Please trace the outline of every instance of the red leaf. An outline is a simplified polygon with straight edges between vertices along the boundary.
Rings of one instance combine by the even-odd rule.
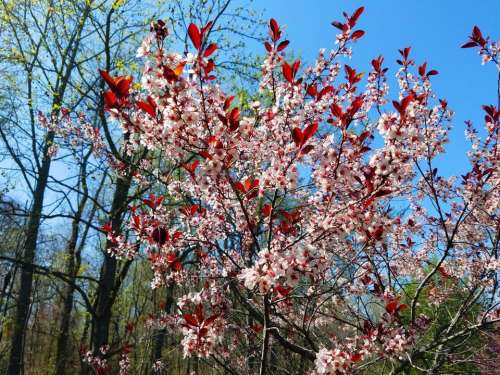
[[[398,305],[398,301],[396,300],[392,300],[387,303],[385,307],[386,311],[390,314],[394,314],[396,312]]]
[[[272,210],[272,206],[269,204],[265,204],[262,208],[262,214],[265,218],[266,217],[270,216]]]
[[[246,192],[250,191],[252,186],[252,182],[251,178],[248,178],[244,181],[243,186],[244,184],[244,188]]]
[[[473,29],[473,36],[477,38],[482,38],[482,34],[478,26],[474,26]]]
[[[204,327],[202,328],[198,331],[198,336],[202,338],[202,337],[206,337],[208,334],[208,329]]]
[[[269,53],[272,52],[272,47],[270,43],[266,41],[264,44],[265,48]]]
[[[362,354],[360,353],[355,353],[351,355],[351,361],[355,363],[360,361],[362,358]]]
[[[115,87],[115,80],[111,77],[107,71],[103,70],[99,70],[99,72],[101,76],[111,89]]]
[[[384,230],[385,229],[381,226],[379,226],[371,233],[371,237],[376,240],[378,240],[382,237]]]
[[[104,232],[109,233],[113,232],[112,231],[112,227],[110,223],[105,223],[107,224],[104,224],[101,228]]]
[[[330,108],[332,113],[335,117],[341,118],[343,117],[343,113],[342,108],[338,105],[334,103],[335,104],[332,104]]]
[[[406,304],[401,304],[400,306],[399,304],[398,310],[401,311],[407,309],[409,306]]]
[[[372,62],[371,62],[373,67],[376,72],[380,72],[381,71],[381,67],[384,60],[385,59],[381,56],[380,56],[377,58],[372,60]]]
[[[425,63],[418,67],[418,72],[423,78],[424,74],[425,76],[426,70],[427,63]]]
[[[478,44],[477,43],[473,41],[470,41],[461,46],[461,48],[470,48],[478,46]]]
[[[410,51],[411,51],[411,47],[407,47],[402,50],[402,52],[400,49],[400,52],[404,58],[404,59],[408,59]]]
[[[156,242],[158,245],[163,246],[169,239],[169,235],[167,231],[164,227],[156,227],[152,232],[151,237],[155,243]]]
[[[195,48],[199,50],[201,46],[201,36],[200,32],[198,28],[195,24],[191,23],[188,28],[188,34]]]
[[[272,18],[271,17],[270,22],[271,35],[273,42],[275,42],[280,38],[281,34],[279,26],[276,20]]]
[[[105,107],[110,108],[115,108],[117,104],[117,99],[115,94],[110,90],[109,90],[105,92],[104,93],[103,95]]]
[[[130,86],[132,81],[132,77],[128,76],[121,76],[115,78],[116,85],[116,89],[115,92],[120,96],[124,97],[128,95],[129,93]]]
[[[372,196],[377,197],[381,197],[392,193],[392,190],[390,189],[380,189]]]
[[[480,45],[484,47],[484,46],[486,43],[486,41],[482,35],[482,34],[478,26],[474,26],[472,34],[472,39],[478,43]]]
[[[229,115],[229,120],[232,121],[238,121],[240,116],[240,111],[238,107],[234,107],[236,108],[233,108]]]
[[[212,156],[207,152],[209,151],[203,150],[201,151],[199,151],[198,154],[205,159],[212,159]]]
[[[331,22],[331,25],[341,30],[345,29],[344,28],[344,24],[340,22],[336,21],[332,21],[334,22]]]
[[[441,276],[445,278],[449,278],[449,274],[448,274],[443,266],[439,266],[437,269],[437,270]]]
[[[292,69],[288,63],[284,62],[282,65],[282,69],[283,75],[286,80],[291,83],[293,82],[293,76]]]
[[[182,167],[188,171],[189,173],[193,175],[199,163],[199,160],[195,160],[190,164],[182,164]]]
[[[214,53],[218,46],[214,43],[211,43],[205,50],[203,55],[204,57],[208,57]]]
[[[414,99],[414,97],[412,93],[409,93],[401,102],[401,107],[404,112],[408,106]]]
[[[317,132],[318,128],[318,123],[314,123],[310,125],[304,130],[303,135],[304,143],[309,139]]]
[[[201,303],[196,306],[195,311],[196,318],[199,324],[203,323],[204,319],[203,309],[203,305]]]
[[[244,186],[241,182],[238,181],[234,183],[234,188],[241,193],[244,194],[246,193],[246,190]]]
[[[303,144],[304,138],[303,134],[300,128],[294,128],[292,131],[292,137],[297,147],[299,147]]]
[[[172,268],[176,271],[178,272],[178,271],[182,270],[183,266],[181,262],[177,260],[173,262]]]
[[[323,97],[324,96],[329,93],[334,92],[334,88],[331,86],[327,86],[323,88],[318,95],[318,100],[322,99]]]
[[[307,154],[314,149],[314,146],[310,145],[308,145],[302,148],[300,153],[301,155],[305,155]]]
[[[401,113],[401,107],[399,103],[400,102],[394,101],[392,101],[393,105],[397,111]]]
[[[439,73],[437,70],[431,70],[427,73],[427,77],[431,76],[436,75]]]
[[[359,95],[353,100],[348,110],[348,113],[350,117],[354,116],[358,110],[362,107],[363,103],[364,97],[363,95]]]
[[[308,94],[314,97],[316,96],[318,92],[317,93],[317,88],[315,84],[310,84],[312,85],[307,86],[306,91]]]
[[[176,230],[172,236],[172,241],[174,242],[181,238],[182,236],[182,232],[178,230],[177,231]]]
[[[263,328],[263,326],[261,325],[256,324],[252,326],[251,327],[251,328],[254,332],[258,333],[262,332]]]
[[[207,63],[204,67],[205,79],[209,79],[208,74],[214,69],[215,65],[213,59],[209,59]]]
[[[193,216],[198,210],[200,205],[194,204],[190,206],[186,206],[180,209],[180,210],[184,215],[189,216]]]
[[[219,316],[218,314],[215,314],[211,316],[204,321],[204,326],[207,327],[213,323]]]
[[[147,97],[147,101],[155,110],[156,108],[156,104],[152,97],[150,96]]]
[[[197,320],[195,318],[192,314],[184,314],[183,317],[186,322],[189,326],[195,327],[198,326]]]
[[[279,27],[276,20],[272,18],[270,20],[270,25],[271,31],[275,32],[279,30]]]
[[[351,36],[351,40],[355,41],[356,40],[362,37],[365,33],[363,30],[356,30],[358,31],[354,31]]]
[[[258,187],[260,182],[259,179],[254,179],[251,185],[251,189],[254,189]]]
[[[354,26],[359,18],[363,12],[364,11],[364,7],[361,7],[357,9],[350,18],[349,20],[349,24],[352,28]]]
[[[278,294],[283,297],[287,297],[289,295],[290,289],[291,288],[286,288],[279,284],[275,287],[275,288]]]
[[[155,118],[156,114],[156,112],[154,108],[150,103],[142,101],[139,101],[136,103],[137,107],[141,109],[147,113],[152,117]]]
[[[249,176],[244,182],[244,186],[245,192],[248,192],[258,187],[259,183],[259,181],[258,179],[252,180]]]
[[[359,144],[363,143],[363,142],[370,134],[370,132],[369,131],[365,131],[363,132],[358,136],[357,140],[359,143]]]
[[[279,52],[283,50],[288,46],[290,42],[288,40],[284,40],[286,41],[283,41],[278,45],[277,50]]]
[[[213,23],[214,22],[210,21],[202,28],[201,32],[201,36],[207,35],[205,34],[208,32],[209,32],[213,24]]]
[[[238,128],[239,124],[240,111],[238,107],[234,107],[236,108],[233,108],[229,115],[229,118],[228,118],[230,126],[229,125],[229,130],[232,131],[236,130]]]
[[[229,109],[230,106],[235,97],[236,96],[231,96],[227,98],[226,98],[224,102],[223,109],[225,112],[228,108]]]
[[[191,206],[189,210],[191,215],[193,215],[198,211],[199,207],[199,205],[195,204]]]

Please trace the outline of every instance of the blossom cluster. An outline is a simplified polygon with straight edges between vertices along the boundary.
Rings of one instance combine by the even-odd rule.
[[[110,89],[104,93],[106,110],[120,125],[126,137],[128,155],[151,155],[137,165],[133,178],[138,184],[155,184],[164,195],[150,195],[132,208],[128,229],[134,234],[137,245],[128,243],[121,234],[105,228],[115,256],[133,258],[144,248],[155,274],[152,287],[180,284],[190,292],[177,299],[178,312],[160,320],[179,333],[185,356],[238,356],[228,333],[237,330],[249,340],[267,324],[280,342],[304,355],[291,341],[300,336],[306,343],[313,334],[322,349],[315,349],[315,374],[348,373],[367,358],[378,356],[402,360],[425,334],[430,320],[419,311],[424,295],[426,308],[477,287],[486,295],[496,295],[495,279],[500,265],[488,234],[497,224],[500,206],[498,158],[499,109],[485,106],[487,137],[482,141],[471,128],[469,135],[475,145],[470,155],[472,170],[462,180],[441,177],[432,162],[445,151],[452,114],[446,101],[436,99],[430,80],[439,73],[410,59],[410,47],[400,50],[397,97],[390,101],[384,58],[373,59],[365,88],[362,74],[339,58],[351,56],[351,45],[365,34],[355,28],[363,8],[332,25],[340,30],[335,50],[321,50],[313,66],[302,68],[300,60],[290,61],[285,52],[289,44],[276,20],[271,20],[259,88],[259,100],[246,103],[226,94],[216,76],[216,45],[208,40],[212,22],[200,28],[191,23],[187,32],[195,51],[185,55],[164,50],[164,29],[152,26],[153,33],[145,39],[137,55],[145,59],[139,91],[131,90],[132,77],[113,77],[106,71],[100,73]],[[498,58],[497,44],[490,44],[475,31],[472,39],[492,61]],[[239,310],[246,309],[246,321],[259,322],[243,328]],[[346,325],[336,332],[330,332],[340,321]],[[240,356],[233,363],[244,363]]]

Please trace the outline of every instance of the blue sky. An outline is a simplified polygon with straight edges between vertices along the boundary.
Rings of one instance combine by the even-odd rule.
[[[314,58],[319,48],[333,46],[336,30],[329,23],[334,20],[342,20],[342,10],[351,13],[360,6],[365,6],[365,11],[358,23],[359,28],[365,30],[366,34],[354,47],[351,65],[362,71],[368,71],[371,59],[382,54],[389,69],[389,74],[393,77],[398,67],[394,62],[399,56],[397,49],[411,45],[412,56],[418,64],[427,61],[429,69],[436,69],[441,73],[432,79],[434,89],[439,98],[446,98],[456,114],[454,120],[446,157],[439,158],[437,166],[444,175],[463,173],[467,167],[465,153],[470,146],[464,137],[464,120],[473,120],[477,126],[483,126],[481,104],[496,104],[497,77],[498,73],[494,64],[483,66],[476,50],[459,48],[467,39],[473,26],[478,25],[485,35],[490,35],[494,41],[500,39],[500,0],[419,0],[407,1],[385,0],[372,1],[332,0],[254,0],[255,8],[264,9],[265,18],[275,17],[281,26],[286,26],[286,36],[291,42],[289,49],[309,62]],[[397,98],[397,88],[391,85],[395,90],[391,90],[392,98]]]

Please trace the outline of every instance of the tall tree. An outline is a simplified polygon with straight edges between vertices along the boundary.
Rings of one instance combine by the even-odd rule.
[[[56,125],[71,76],[78,64],[76,57],[82,41],[82,33],[93,5],[92,1],[71,5],[77,16],[70,20],[55,11],[58,7],[65,7],[70,5],[51,1],[44,7],[37,9],[27,4],[14,4],[5,0],[2,3],[2,15],[9,27],[6,34],[15,41],[16,48],[27,84],[25,102],[31,125],[31,152],[35,166],[33,170],[35,181],[31,190],[32,198],[26,229],[26,238],[22,252],[22,260],[24,264],[21,271],[21,280],[17,300],[17,306],[8,369],[8,375],[18,375],[22,373],[23,357],[23,345],[29,310],[33,279],[33,270],[31,266],[35,258],[45,193],[47,186],[52,159],[52,152],[55,133],[50,128],[43,138],[41,144],[37,144],[34,101],[37,74],[44,75],[47,81],[46,89],[50,91],[51,103],[50,120],[52,125]],[[5,131],[1,129],[0,134],[15,163],[25,177],[27,185],[31,187],[33,182],[27,179],[28,170],[9,140]],[[47,61],[41,56],[49,53],[51,66],[46,66]],[[61,26],[64,30],[66,39],[62,39],[59,33]]]

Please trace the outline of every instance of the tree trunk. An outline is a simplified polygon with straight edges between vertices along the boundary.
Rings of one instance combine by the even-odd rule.
[[[67,249],[68,257],[66,267],[66,272],[70,278],[63,291],[61,319],[57,344],[57,349],[54,375],[63,375],[71,373],[67,368],[68,360],[70,356],[69,343],[71,316],[74,298],[76,278],[81,265],[81,255],[91,225],[87,224],[82,234],[79,246],[77,248],[78,239],[80,235],[80,222],[83,215],[88,200],[89,194],[86,178],[87,163],[92,153],[91,148],[83,160],[80,170],[80,181],[83,192],[83,196],[78,205],[72,224],[72,229],[71,236],[68,242]],[[95,202],[88,217],[88,223],[92,221],[97,208]],[[96,193],[96,199],[97,199],[104,184],[105,177],[104,175]]]
[[[32,265],[35,259],[36,250],[45,190],[47,185],[48,178],[51,162],[51,158],[48,154],[49,145],[53,142],[54,136],[54,132],[48,132],[43,152],[44,156],[40,168],[34,193],[34,198],[32,207],[29,214],[28,225],[26,231],[26,240],[24,245],[22,257],[23,265],[21,271],[21,279],[18,297],[16,302],[17,306],[14,324],[14,330],[11,342],[11,347],[7,375],[20,375],[23,370],[23,350],[26,327],[28,319],[31,293],[32,293],[33,271]]]
[[[33,279],[33,265],[36,253],[38,233],[39,233],[45,191],[47,186],[51,162],[51,157],[49,150],[54,141],[55,135],[53,131],[48,131],[43,144],[41,165],[39,165],[33,197],[33,203],[28,216],[28,222],[25,242],[22,255],[23,266],[21,272],[21,279],[14,325],[14,330],[11,342],[11,347],[7,375],[20,375],[23,371],[23,350],[26,327],[28,321]],[[58,119],[65,92],[73,70],[76,66],[75,62],[81,39],[80,39],[83,28],[91,10],[91,2],[88,2],[70,39],[63,53],[62,59],[65,63],[58,72],[57,78],[54,87],[54,93],[52,97],[52,109],[50,120]],[[31,88],[33,80],[32,72],[33,64],[27,68],[29,97],[31,98]],[[27,106],[32,110],[30,101]],[[36,156],[36,146],[33,150]],[[32,137],[36,137],[33,132]]]
[[[62,300],[62,304],[61,319],[59,327],[59,335],[57,341],[57,348],[54,375],[65,375],[69,373],[67,366],[70,353],[69,343],[71,316],[73,307],[76,276],[80,267],[81,259],[79,256],[75,256],[76,252],[77,241],[79,233],[79,226],[81,214],[85,205],[85,202],[79,205],[79,209],[72,224],[72,233],[68,245],[68,256],[66,268],[67,272],[71,279],[71,283],[67,283],[64,288]],[[84,197],[83,201],[87,200]],[[80,211],[80,206],[83,209]]]
[[[115,245],[107,239],[106,243],[103,264],[101,269],[95,307],[95,316],[93,321],[91,341],[92,349],[95,355],[99,355],[99,349],[104,345],[108,344],[109,332],[112,316],[112,308],[117,295],[117,290],[120,286],[116,284],[116,280],[118,266],[117,259],[109,254],[109,250]],[[126,203],[131,183],[131,176],[118,179],[114,193],[111,212],[111,227],[114,232],[119,232],[123,221],[123,214],[126,208]]]
[[[152,352],[152,356],[151,367],[149,373],[151,375],[155,375],[156,373],[152,365],[158,361],[162,359],[162,351],[165,343],[166,335],[166,330],[162,329],[154,336],[154,340]],[[173,295],[174,285],[169,285],[166,290],[166,295],[164,311],[170,314],[172,309],[174,300],[173,299]]]

